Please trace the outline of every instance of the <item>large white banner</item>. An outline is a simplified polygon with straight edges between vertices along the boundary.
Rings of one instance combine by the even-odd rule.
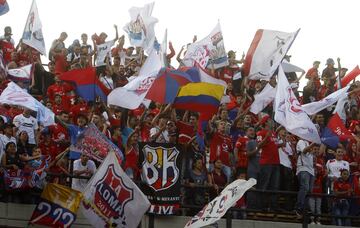
[[[318,101],[312,102],[301,106],[303,110],[304,111],[309,115],[313,115],[330,106],[336,102],[347,93],[347,92],[350,87],[351,86],[347,86],[343,88],[332,93],[326,97]]]
[[[251,112],[255,114],[257,114],[263,110],[264,109],[274,100],[276,92],[276,88],[272,87],[268,82],[265,87],[263,89],[259,94],[254,95],[254,102],[251,104],[250,111]]]
[[[184,57],[183,62],[185,65],[190,67],[195,65],[197,63],[203,68],[212,68],[217,69],[221,67],[227,66],[228,64],[227,54],[224,46],[224,42],[220,24],[219,22],[209,35],[203,39],[190,45],[188,48]]]
[[[249,49],[246,56],[244,66],[244,75],[249,77],[249,79],[253,80],[257,80],[262,79],[268,81],[274,73],[280,64],[286,54],[290,48],[297,35],[299,31],[298,29],[296,32],[291,33],[269,30],[265,30],[261,29],[257,31]]]
[[[9,69],[8,71],[8,75],[12,80],[19,81],[26,81],[31,80],[32,71],[33,67],[33,64],[29,64],[22,67],[14,69]]]
[[[43,55],[46,55],[46,52],[44,39],[42,31],[42,24],[40,20],[37,7],[36,0],[33,0],[31,8],[27,19],[22,38],[22,42],[32,47],[38,51]]]
[[[37,112],[37,120],[45,126],[48,126],[54,124],[54,118],[55,116],[53,112],[42,104],[37,100],[21,88],[15,83],[14,82],[10,82],[7,86],[7,87],[2,93],[0,97],[0,104],[18,105],[32,110]]]
[[[310,119],[308,115],[303,111],[285,75],[281,66],[279,66],[278,81],[274,107],[275,113],[275,121],[285,127],[287,131],[303,139],[320,144],[321,143],[319,134],[316,127]]]
[[[121,161],[112,150],[107,156],[95,174],[89,182],[84,191],[84,197],[82,202],[80,205],[82,213],[93,227],[117,227],[136,228],[145,212],[150,208],[150,203],[147,198],[132,181],[122,169],[120,165]]]
[[[230,184],[221,192],[219,196],[214,199],[208,204],[196,215],[185,225],[185,228],[197,228],[209,225],[219,220],[225,214],[228,209],[235,205],[238,200],[243,196],[245,192],[255,185],[257,181],[251,177],[248,181],[239,179],[235,181]]]
[[[138,47],[142,47],[146,50],[152,45],[155,39],[155,33],[154,29],[155,25],[158,21],[158,19],[151,16],[154,6],[154,2],[147,4],[142,7],[133,7],[129,9],[129,13],[131,18],[130,22],[125,25],[123,29],[128,35],[131,45]]]

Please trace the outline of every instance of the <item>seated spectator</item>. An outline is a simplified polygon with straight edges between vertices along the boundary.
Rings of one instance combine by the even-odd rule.
[[[28,135],[26,131],[21,131],[18,136],[17,145],[17,150],[18,154],[22,154],[27,153],[30,157],[32,154],[32,150],[33,146],[29,144],[28,139]]]
[[[95,161],[90,160],[88,156],[85,153],[81,154],[80,159],[74,161],[73,170],[73,175],[78,176],[86,177],[90,179],[90,177],[94,174],[96,170],[96,166],[94,162]],[[88,181],[88,179],[84,179],[74,178],[72,180],[72,188],[79,191],[84,191]]]
[[[334,183],[334,194],[340,198],[335,198],[333,208],[333,215],[338,216],[348,216],[349,214],[350,205],[349,198],[353,193],[353,189],[351,184],[349,180],[349,170],[343,168],[340,172],[340,176]],[[339,218],[335,218],[335,222],[334,225],[341,226],[351,226],[350,220],[349,219]]]
[[[14,125],[10,123],[7,123],[2,126],[3,132],[3,134],[0,134],[0,160],[4,152],[6,144],[10,142],[14,142],[16,145],[16,140],[14,136],[13,138],[13,129]]]
[[[23,165],[19,156],[19,155],[16,150],[16,145],[14,142],[10,142],[6,144],[5,148],[5,152],[1,159],[1,164],[2,168],[6,169],[15,170],[22,169],[23,167]]]
[[[328,173],[328,187],[330,187],[331,192],[332,190],[333,182],[339,178],[340,178],[341,170],[344,169],[350,171],[350,167],[348,162],[344,160],[343,161],[344,152],[343,148],[339,147],[336,150],[335,155],[335,159],[328,160],[326,164],[326,168]]]

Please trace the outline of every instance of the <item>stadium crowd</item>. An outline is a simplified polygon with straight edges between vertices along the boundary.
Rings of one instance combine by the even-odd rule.
[[[122,167],[133,180],[140,180],[141,169],[138,163],[139,155],[138,142],[178,143],[183,145],[184,161],[183,184],[187,185],[184,195],[184,203],[203,206],[208,200],[217,196],[221,189],[236,178],[246,179],[253,178],[257,179],[256,190],[281,190],[298,192],[297,198],[286,196],[282,202],[277,194],[268,195],[249,192],[236,206],[242,208],[263,209],[267,211],[294,211],[300,216],[307,206],[314,214],[329,213],[336,215],[360,215],[360,199],[351,196],[360,196],[360,103],[359,82],[352,82],[349,92],[349,101],[345,107],[346,115],[345,127],[354,135],[351,139],[341,140],[337,146],[332,148],[325,144],[317,145],[291,134],[273,120],[272,105],[268,105],[258,116],[248,111],[255,97],[269,82],[271,86],[276,87],[276,76],[269,81],[253,81],[245,79],[232,80],[233,75],[242,70],[244,56],[239,60],[233,50],[228,52],[229,65],[210,72],[214,77],[224,80],[228,85],[226,91],[230,98],[230,103],[221,104],[217,113],[209,122],[205,132],[205,149],[201,149],[196,138],[199,115],[190,111],[176,110],[169,105],[163,105],[152,102],[148,108],[142,105],[133,111],[119,107],[109,106],[101,100],[87,102],[77,94],[74,85],[59,79],[59,75],[67,71],[95,66],[100,81],[110,90],[126,85],[130,77],[137,75],[146,58],[144,50],[125,45],[125,36],[118,37],[117,27],[115,25],[115,44],[111,51],[111,55],[103,62],[94,62],[98,46],[108,40],[108,34],[93,35],[89,38],[87,34],[83,34],[68,47],[64,43],[68,36],[64,31],[53,42],[48,55],[49,63],[41,62],[40,53],[20,41],[17,45],[12,38],[12,31],[10,27],[4,27],[4,35],[0,37],[0,49],[8,69],[14,69],[33,63],[35,67],[31,81],[15,81],[18,85],[44,104],[56,114],[56,121],[54,125],[45,127],[38,123],[32,110],[5,104],[0,105],[0,130],[1,188],[6,189],[2,194],[3,200],[9,202],[31,202],[23,192],[36,191],[42,186],[33,186],[29,189],[10,192],[6,176],[27,175],[41,165],[41,160],[48,159],[48,166],[46,172],[56,174],[69,174],[88,177],[95,173],[98,164],[84,154],[74,161],[63,155],[76,140],[76,136],[82,132],[88,123],[92,123],[123,151],[125,157]],[[287,73],[286,75],[299,101],[304,104],[322,99],[336,90],[335,85],[338,74],[342,77],[346,72],[345,68],[337,67],[340,63],[328,58],[323,66],[319,61],[314,61],[308,71],[303,73],[307,82],[305,88],[299,88],[300,76],[295,73]],[[46,181],[71,185],[74,189],[83,190],[88,180],[73,178],[69,184],[69,178],[55,175],[48,175]],[[326,126],[333,113],[333,106],[312,116],[320,134]],[[185,48],[181,49],[175,58],[175,50],[169,41],[168,68],[175,68],[171,63],[178,60],[179,67],[183,66],[182,59]],[[337,198],[305,197],[308,193],[335,194]],[[10,81],[4,74],[0,79],[0,95]],[[350,221],[346,219],[334,219],[334,225],[350,225]],[[321,218],[314,216],[312,222],[319,223]],[[209,191],[199,186],[204,185],[209,186]]]

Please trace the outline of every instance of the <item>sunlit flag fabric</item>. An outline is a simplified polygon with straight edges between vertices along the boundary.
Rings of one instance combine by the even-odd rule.
[[[185,65],[190,67],[195,65],[196,62],[203,68],[207,67],[217,69],[228,65],[227,54],[225,50],[223,36],[219,22],[209,35],[203,39],[190,45],[187,49],[186,53],[184,57],[183,62]]]
[[[106,56],[107,57],[111,58],[111,48],[115,43],[115,41],[113,39],[102,44],[96,46],[96,60],[95,62],[96,66],[102,66],[106,65],[105,58],[106,60]]]
[[[275,99],[275,103],[274,107],[275,111],[275,121],[285,127],[287,131],[303,139],[320,144],[320,137],[318,133],[317,129],[306,113],[302,110],[300,105],[285,75],[281,66],[279,66],[278,79],[277,89]]]
[[[257,80],[261,79],[265,80],[269,80],[276,70],[280,64],[286,54],[290,48],[298,33],[300,29],[295,32],[291,33],[269,30],[261,29],[257,31],[249,49],[245,58],[244,69],[244,75],[253,80]]]
[[[0,104],[4,104],[17,105],[30,109],[37,112],[37,120],[45,126],[49,126],[55,123],[54,120],[54,113],[50,110],[29,94],[26,92],[15,83],[14,82],[10,82],[2,93],[0,97]]]
[[[9,6],[6,0],[0,0],[0,16],[6,14],[9,10]]]
[[[238,179],[227,185],[225,189],[223,189],[219,196],[218,196],[205,206],[199,213],[189,220],[185,226],[185,228],[197,228],[206,226],[212,224],[221,219],[222,216],[224,216],[228,209],[234,206],[236,203],[244,194],[247,191],[257,183],[257,182],[253,177],[248,180],[244,180]]]
[[[216,113],[218,108],[220,104],[221,99],[224,93],[225,88],[221,85],[212,84],[203,82],[197,83],[189,83],[181,88],[173,104],[173,108],[183,109],[192,111],[199,112],[204,115],[204,119],[209,119]]]
[[[274,100],[276,92],[276,88],[272,87],[268,82],[266,85],[260,93],[254,95],[254,101],[251,105],[250,108],[250,112],[257,114],[267,107],[270,103]]]
[[[324,144],[332,148],[332,149],[336,149],[340,141],[345,141],[354,137],[352,135],[351,133],[344,125],[341,119],[337,113],[335,113],[330,119],[328,123],[327,128],[326,126],[322,132],[321,139],[321,140]]]
[[[155,33],[154,29],[155,25],[158,21],[158,19],[151,16],[154,6],[154,2],[147,4],[142,7],[133,7],[128,10],[130,15],[131,21],[125,25],[123,29],[128,35],[131,45],[138,47],[142,47],[146,50],[152,45],[155,39]]]
[[[346,120],[346,108],[345,108],[349,103],[348,93],[342,93],[336,104],[335,109],[334,108],[333,114],[337,113],[341,119],[345,122]]]
[[[14,69],[9,69],[8,72],[8,77],[13,81],[30,81],[32,76],[33,70],[33,64],[29,64],[22,67]]]
[[[349,86],[347,86],[343,88],[332,93],[326,97],[318,101],[317,101],[302,105],[301,107],[303,111],[304,111],[309,115],[313,115],[330,106],[336,102],[345,94],[347,94],[347,92],[349,88]]]
[[[81,211],[91,225],[95,227],[119,227],[136,228],[145,212],[150,208],[150,203],[147,198],[132,181],[122,169],[120,166],[120,161],[113,151],[109,153],[95,174],[89,182],[84,191],[84,198],[81,204]]]
[[[98,95],[102,101],[107,101],[107,96],[111,91],[102,83],[98,80],[96,73],[96,69],[92,67],[83,69],[77,69],[65,72],[59,76],[59,79],[75,83],[76,89],[77,94],[87,101],[94,101]]]
[[[22,42],[27,45],[31,47],[32,47],[38,51],[43,55],[46,55],[46,52],[44,39],[42,29],[42,24],[39,16],[37,7],[36,0],[33,0],[29,14],[27,19],[22,37]]]
[[[157,77],[151,86],[146,96],[147,99],[158,102],[162,104],[167,104],[172,103],[177,95],[180,88],[188,83],[192,82],[191,76],[184,72],[167,68],[163,68],[159,73]]]
[[[296,72],[306,72],[303,69],[297,66],[290,63],[284,59],[281,63],[283,69],[285,73]]]
[[[138,76],[123,87],[119,87],[113,90],[108,96],[108,104],[117,106],[129,109],[134,109],[138,108],[145,98],[151,86],[158,75],[158,73],[163,66],[162,57],[162,52],[153,48],[150,54],[141,68]]]
[[[37,224],[46,226],[51,227],[70,227],[76,219],[77,212],[82,198],[82,193],[65,186],[59,185],[60,184],[48,183],[42,192],[40,201],[34,210],[31,218],[28,224]]]

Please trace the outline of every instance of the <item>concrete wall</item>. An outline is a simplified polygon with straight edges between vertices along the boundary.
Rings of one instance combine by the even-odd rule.
[[[0,227],[26,227],[34,209],[35,205],[13,204],[0,203]],[[239,227],[244,228],[270,228],[274,227],[279,228],[302,228],[301,224],[297,223],[287,223],[271,222],[248,220],[232,220],[232,227],[235,228]],[[191,217],[177,216],[170,216],[168,217],[156,217],[154,227],[157,228],[183,228],[186,223]],[[75,223],[72,227],[76,228],[80,228],[91,227],[81,213],[78,213],[77,219]],[[142,221],[141,228],[148,228],[149,222],[149,218],[145,215]],[[220,228],[226,227],[226,221],[223,219],[218,222]],[[309,225],[309,228],[324,228],[330,226]],[[40,226],[30,226],[33,227],[42,227]]]

